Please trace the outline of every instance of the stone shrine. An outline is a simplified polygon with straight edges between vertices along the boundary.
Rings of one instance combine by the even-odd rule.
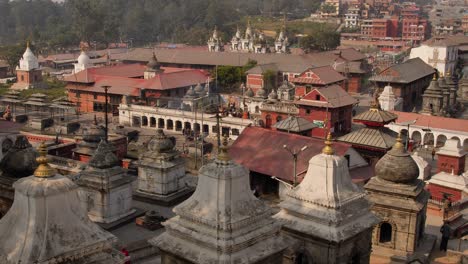
[[[135,194],[136,199],[142,199],[151,202],[168,205],[179,202],[189,196],[194,191],[185,182],[185,162],[178,151],[174,149],[174,143],[164,133],[162,129],[158,129],[155,136],[148,142],[147,151],[140,155],[138,163],[138,188]]]
[[[445,111],[445,107],[443,104],[443,92],[439,85],[438,81],[437,76],[438,75],[434,74],[434,77],[429,86],[424,92],[423,97],[423,101],[422,103],[423,109],[421,112],[422,114],[431,115],[442,115],[443,117]]]
[[[89,162],[90,158],[93,156],[96,149],[100,141],[105,138],[105,128],[98,125],[95,117],[94,124],[89,127],[84,129],[83,134],[83,140],[78,143],[76,148],[73,149],[73,158],[80,161],[85,162]]]
[[[274,264],[282,263],[282,254],[286,246],[280,235],[280,225],[271,218],[271,208],[256,198],[250,189],[249,178],[249,171],[244,167],[233,162],[227,152],[227,138],[225,138],[216,161],[200,168],[198,185],[194,194],[188,199],[173,209],[176,216],[163,223],[166,230],[163,234],[150,240],[150,244],[158,247],[161,251],[161,259],[163,264],[175,263],[182,264],[190,263],[205,264],[244,264],[251,263]]]
[[[5,155],[0,164],[0,217],[6,214],[13,202],[14,194],[13,183],[19,179],[31,175],[38,166],[36,160],[38,154],[28,141],[25,135],[18,135],[14,144]]]
[[[124,263],[124,256],[112,247],[112,243],[116,242],[116,237],[100,228],[90,221],[86,213],[79,203],[78,194],[78,186],[66,177],[58,174],[48,165],[47,152],[46,146],[43,142],[39,148],[40,157],[36,159],[39,165],[32,176],[20,179],[14,183],[15,199],[11,209],[0,221],[0,237],[5,238],[0,240],[0,264],[29,263],[45,264],[53,263],[57,264],[62,263],[73,264]]]
[[[28,41],[27,47],[24,53],[19,61],[19,65],[16,68],[17,82],[12,85],[10,89],[18,90],[22,90],[36,88],[47,88],[47,85],[43,81],[42,74],[42,70],[39,64],[38,58],[34,54],[30,48]]]
[[[372,227],[379,221],[370,211],[370,206],[363,191],[351,181],[347,165],[347,160],[343,157],[335,155],[332,147],[331,136],[329,133],[322,153],[313,157],[309,162],[309,167],[303,181],[297,186],[288,191],[284,200],[280,203],[281,211],[273,217],[283,223],[282,233],[292,241],[284,260],[284,264],[307,263],[368,263],[371,251],[371,239]]]
[[[408,263],[412,261],[420,261],[420,263],[426,263],[428,256],[434,245],[436,238],[425,233],[426,212],[429,195],[424,188],[424,182],[419,179],[419,170],[417,165],[405,148],[399,135],[393,148],[377,162],[375,167],[376,177],[371,178],[365,186],[369,199],[372,204],[372,211],[382,220],[379,224],[375,226],[372,236],[372,255],[383,258],[387,258],[394,263]]]
[[[115,154],[113,153],[114,149],[111,143],[105,142],[103,139],[99,144],[96,151],[90,160],[87,167],[81,174],[76,183],[80,186],[80,200],[84,208],[87,208],[89,218],[94,222],[105,224],[105,226],[109,226],[114,223],[118,223],[123,219],[135,213],[135,209],[132,208],[132,188],[133,176],[127,175],[126,171],[120,166],[120,162]]]

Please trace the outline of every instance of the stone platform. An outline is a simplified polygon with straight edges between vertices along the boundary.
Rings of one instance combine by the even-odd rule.
[[[191,188],[185,188],[183,189],[178,191],[170,194],[168,195],[160,195],[144,192],[138,190],[133,194],[133,198],[136,200],[158,205],[167,206],[171,206],[179,203],[185,200],[191,196],[195,189]]]
[[[413,254],[408,254],[405,252],[398,252],[390,248],[378,247],[373,246],[372,251],[371,259],[371,263],[411,263],[414,261],[418,261],[417,263],[430,263],[430,258],[436,244],[437,237],[433,235],[425,234],[425,236],[421,243],[417,249]]]
[[[146,212],[145,210],[138,208],[133,208],[134,212],[122,218],[112,222],[108,223],[102,223],[94,222],[97,224],[102,228],[108,231],[110,231],[120,227],[128,223],[133,222],[136,218],[141,216],[145,214]]]

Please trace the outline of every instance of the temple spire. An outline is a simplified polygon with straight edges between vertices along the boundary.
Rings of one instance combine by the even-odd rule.
[[[231,158],[228,153],[229,148],[228,147],[228,137],[226,135],[223,137],[222,146],[220,148],[220,152],[218,156],[218,160],[225,161],[227,161],[226,162],[231,160]]]
[[[322,150],[322,153],[328,155],[332,155],[334,154],[334,150],[332,146],[332,136],[330,132],[329,132],[325,141],[325,146]]]
[[[54,169],[48,164],[49,160],[47,157],[47,149],[44,140],[38,148],[39,156],[36,160],[37,161],[39,165],[35,171],[33,176],[40,178],[44,178],[53,177],[56,173]]]

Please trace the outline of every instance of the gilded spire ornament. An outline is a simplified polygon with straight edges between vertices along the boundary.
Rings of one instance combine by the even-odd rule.
[[[228,137],[226,134],[223,138],[222,145],[220,148],[220,152],[218,156],[218,160],[225,161],[230,161],[231,159],[228,153]]]
[[[433,77],[433,81],[437,81],[438,77],[437,79],[437,73],[434,73]]]
[[[325,141],[325,146],[322,150],[322,153],[328,155],[332,155],[334,154],[334,150],[332,146],[332,136],[330,132],[329,132]]]
[[[401,133],[399,133],[396,139],[396,141],[392,149],[397,150],[404,150],[405,147],[403,143],[402,144],[402,140]]]
[[[51,167],[48,165],[49,160],[47,157],[47,148],[45,144],[45,142],[42,142],[40,146],[38,148],[39,156],[36,160],[39,164],[37,168],[34,173],[34,176],[40,178],[47,178],[52,177],[56,174],[55,170]]]

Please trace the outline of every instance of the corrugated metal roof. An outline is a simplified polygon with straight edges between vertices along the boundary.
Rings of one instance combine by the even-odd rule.
[[[370,78],[370,81],[382,82],[391,83],[410,83],[414,81],[434,74],[435,69],[426,63],[418,57],[419,58],[410,59],[400,64],[395,64],[384,70],[376,76]]]
[[[275,176],[286,181],[293,182],[293,160],[289,152],[282,147],[286,144],[290,150],[299,150],[305,146],[309,147],[298,156],[297,165],[297,170],[298,174],[308,169],[308,162],[314,156],[321,153],[324,143],[323,139],[312,138],[289,133],[270,130],[257,127],[247,127],[229,149],[230,155],[234,161],[246,167],[250,170],[259,173],[271,176]],[[333,145],[336,155],[343,156],[351,146],[344,143],[334,142]]]
[[[464,119],[447,118],[445,117],[426,115],[415,113],[392,111],[394,113],[398,116],[396,123],[401,123],[416,120],[416,123],[411,126],[416,126],[430,128],[435,128],[454,131],[459,131],[467,133],[468,131],[468,120]]]
[[[371,109],[358,115],[353,118],[353,121],[357,122],[361,121],[365,121],[382,123],[386,124],[391,122],[397,119],[398,117],[397,115],[391,112],[382,110],[380,109],[375,109],[371,108]]]
[[[316,88],[312,91],[316,90],[324,97],[326,101],[319,101],[307,98],[307,95],[303,98],[295,102],[296,104],[320,107],[325,107],[336,108],[355,104],[357,101],[339,86],[337,85],[333,85],[325,87],[320,88]],[[311,91],[309,94],[313,93]]]
[[[338,138],[337,140],[343,142],[353,145],[353,146],[358,145],[365,146],[387,150],[391,148],[395,144],[395,140],[398,134],[395,132],[387,128],[378,128],[380,129],[372,128],[368,128],[366,127],[352,132]]]
[[[294,132],[301,132],[313,129],[314,128],[318,127],[318,126],[311,122],[301,117],[290,116],[290,117],[274,124],[273,127],[274,127],[279,130],[288,130]]]

